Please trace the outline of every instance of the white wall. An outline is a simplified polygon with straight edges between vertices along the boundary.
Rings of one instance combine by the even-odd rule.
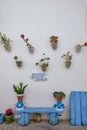
[[[87,40],[87,10],[85,5],[82,0],[26,0],[0,0],[0,32],[6,34],[9,38],[13,40],[13,43],[11,43],[12,48],[12,52],[6,52],[1,44],[0,47],[0,111],[3,112],[9,107],[13,107],[17,102],[16,95],[13,90],[13,84],[18,84],[19,82],[23,82],[28,85],[27,90],[26,88],[24,102],[29,106],[38,107],[36,106],[47,107],[52,107],[56,101],[55,100],[52,94],[55,91],[63,91],[66,93],[66,97],[63,101],[66,107],[64,112],[62,118],[69,118],[69,98],[71,90],[76,90],[87,91],[87,68],[86,70],[87,64],[87,48],[82,48],[81,52],[77,54],[74,49],[74,46],[79,43],[82,44]],[[35,63],[41,58],[43,53],[44,53],[51,58],[49,67],[46,73],[47,81],[39,81],[35,82],[35,81],[31,79],[31,74],[34,72],[42,72],[39,67],[35,66]],[[64,61],[61,57],[62,54],[66,52],[70,50],[73,55],[73,59],[72,64],[70,69],[66,69],[64,65]],[[26,45],[20,37],[20,33],[24,33],[26,37],[29,37],[31,43],[35,48],[35,53],[31,55],[28,51]],[[51,35],[55,35],[59,36],[59,43],[57,51],[53,51],[50,45],[49,38]],[[23,68],[17,68],[13,58],[17,54],[23,61]]]

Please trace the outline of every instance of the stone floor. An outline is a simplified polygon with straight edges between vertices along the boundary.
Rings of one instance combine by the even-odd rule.
[[[32,121],[30,122],[31,123],[26,126],[21,126],[16,122],[18,121],[14,121],[14,122],[10,124],[6,124],[5,122],[2,124],[0,124],[0,130],[87,130],[87,126],[73,126],[69,124],[71,123],[67,120],[60,120],[58,124],[56,125],[50,125],[48,121],[44,120],[46,121],[41,121],[40,123],[36,123]]]

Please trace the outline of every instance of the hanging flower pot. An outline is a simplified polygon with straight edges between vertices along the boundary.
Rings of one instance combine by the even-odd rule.
[[[4,47],[6,51],[11,51],[11,47],[10,42],[13,42],[8,38],[7,37],[4,33],[3,35],[0,31],[0,41]]]
[[[21,67],[22,66],[22,62],[23,61],[19,60],[18,56],[14,56],[14,59],[16,63],[17,67]]]
[[[42,71],[46,71],[48,66],[49,65],[45,63],[42,65],[41,66]]]
[[[29,43],[29,39],[24,37],[26,36],[23,34],[21,34],[21,37],[27,45],[29,51],[32,55],[34,52],[34,47]]]
[[[51,43],[53,49],[57,49],[57,43]]]
[[[4,43],[4,47],[6,51],[11,51],[11,48],[10,43],[6,43],[5,45]]]
[[[71,62],[67,61],[65,63],[65,67],[68,68],[70,68],[71,64]]]
[[[65,66],[66,68],[70,68],[72,61],[71,63],[72,59],[72,54],[70,52],[66,52],[68,53],[62,55],[61,57],[65,59]]]
[[[80,52],[82,48],[82,45],[79,44],[75,46],[75,48],[76,52]]]
[[[51,36],[50,39],[51,45],[54,50],[57,49],[58,39],[57,41],[58,37],[56,36]]]
[[[49,64],[50,57],[49,59],[49,57],[45,57],[41,59],[40,58],[39,62],[36,63],[36,65],[39,65],[41,67],[42,71],[46,71]],[[44,53],[43,55],[45,55]]]
[[[30,45],[28,47],[30,53],[34,53],[34,47]]]
[[[22,65],[22,61],[17,61],[16,63],[18,67],[21,67]]]

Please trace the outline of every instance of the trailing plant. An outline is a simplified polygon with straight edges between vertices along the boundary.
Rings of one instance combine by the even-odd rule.
[[[27,45],[28,48],[30,53],[34,53],[34,47],[29,43],[29,39],[24,37],[26,36],[23,34],[21,34],[21,37]]]
[[[15,93],[20,94],[24,94],[25,90],[25,88],[29,85],[26,84],[25,86],[23,82],[19,82],[19,85],[14,85],[13,83],[13,88]]]

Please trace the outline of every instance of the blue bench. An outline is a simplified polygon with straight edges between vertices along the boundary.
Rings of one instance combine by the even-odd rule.
[[[72,91],[70,95],[70,121],[71,125],[87,125],[87,92],[77,91]]]
[[[28,125],[30,122],[30,114],[33,113],[45,113],[49,114],[49,123],[53,125],[57,124],[58,122],[58,116],[62,114],[63,113],[63,109],[57,110],[55,108],[51,108],[47,107],[48,108],[42,107],[27,107],[22,110],[20,111],[15,110],[14,113],[17,113],[19,115],[18,118],[18,123],[21,125]]]

